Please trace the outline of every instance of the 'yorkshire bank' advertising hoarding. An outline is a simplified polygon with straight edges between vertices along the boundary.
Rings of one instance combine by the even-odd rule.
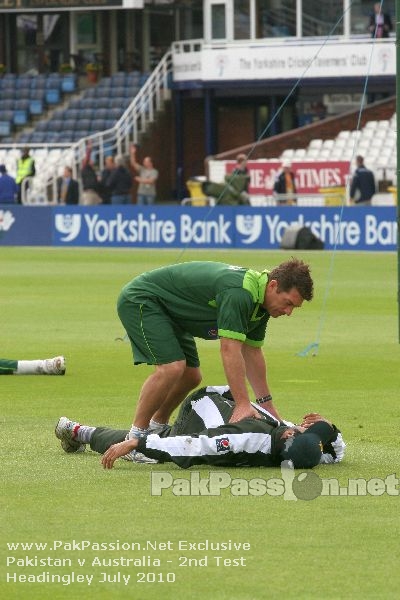
[[[234,207],[230,206],[212,207],[166,206],[80,206],[28,207],[18,205],[0,207],[0,246],[29,246],[149,248],[185,248],[273,250],[279,248],[287,227],[307,227],[325,243],[325,250],[334,249],[342,250],[395,251],[397,246],[397,226],[396,207],[301,207],[297,206],[269,207]]]
[[[297,161],[293,161],[290,168],[295,177],[296,188],[297,194],[318,194],[321,188],[344,187],[347,182],[350,171],[350,165],[349,161],[323,161],[317,162]],[[271,195],[273,191],[274,181],[281,171],[282,167],[282,161],[248,161],[247,165],[250,177],[249,195]],[[236,164],[233,160],[225,162],[225,173],[229,173],[235,168]],[[216,177],[220,176],[221,171],[214,170],[210,164],[210,180],[214,181],[213,174],[214,172]]]

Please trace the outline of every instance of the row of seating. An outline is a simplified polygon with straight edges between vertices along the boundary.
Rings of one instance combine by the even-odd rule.
[[[29,75],[23,75],[7,74],[0,78],[0,138],[8,138],[13,135],[16,129],[27,125],[34,119],[44,114],[45,110],[53,107],[61,103],[67,94],[77,91],[77,80],[74,74],[63,75],[55,74],[33,76]]]
[[[80,97],[71,99],[65,109],[55,111],[50,119],[39,121],[31,133],[20,134],[19,141],[23,143],[71,143],[100,131],[111,129],[120,118],[141,88],[136,84],[133,88],[131,83],[136,74],[128,73],[118,73],[112,76],[103,78],[97,85],[85,90]],[[146,81],[147,75],[139,77],[140,81]],[[122,80],[127,85],[121,86]],[[115,85],[118,81],[119,85],[115,88]]]
[[[299,160],[311,161],[320,160],[347,160],[352,161],[354,167],[356,155],[363,155],[366,165],[373,170],[396,169],[397,161],[397,121],[395,114],[391,119],[370,121],[362,129],[355,131],[341,131],[335,139],[313,139],[306,148],[286,149],[279,158],[284,161]]]

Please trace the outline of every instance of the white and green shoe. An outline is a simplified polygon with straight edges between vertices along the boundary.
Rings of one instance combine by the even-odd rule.
[[[59,420],[55,428],[55,434],[57,438],[61,441],[61,446],[66,453],[80,453],[85,451],[86,445],[82,443],[75,439],[74,432],[75,428],[81,424],[78,423],[71,420],[64,416],[59,419]]]
[[[58,356],[53,358],[48,359],[44,359],[42,362],[43,364],[41,372],[48,375],[65,375],[66,369],[66,361],[64,356]]]

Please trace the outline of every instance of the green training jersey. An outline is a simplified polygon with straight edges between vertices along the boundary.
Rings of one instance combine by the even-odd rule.
[[[206,339],[214,339],[221,337],[235,339],[256,347],[263,346],[269,314],[262,306],[268,279],[268,271],[258,272],[254,270],[218,262],[197,261],[167,266],[141,274],[124,287],[123,293],[128,300],[139,305],[156,301],[182,329],[195,337]]]

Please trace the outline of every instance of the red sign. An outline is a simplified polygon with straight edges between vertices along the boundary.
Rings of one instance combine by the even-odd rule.
[[[311,193],[318,194],[321,188],[341,187],[345,187],[350,173],[350,161],[293,161],[291,164],[291,170],[295,176],[296,189],[297,193],[302,194]],[[282,170],[282,162],[274,160],[256,161],[248,160],[247,165],[250,174],[249,195],[272,195],[274,183],[276,178]],[[226,161],[226,172],[229,173],[235,168],[236,163],[232,161]]]

